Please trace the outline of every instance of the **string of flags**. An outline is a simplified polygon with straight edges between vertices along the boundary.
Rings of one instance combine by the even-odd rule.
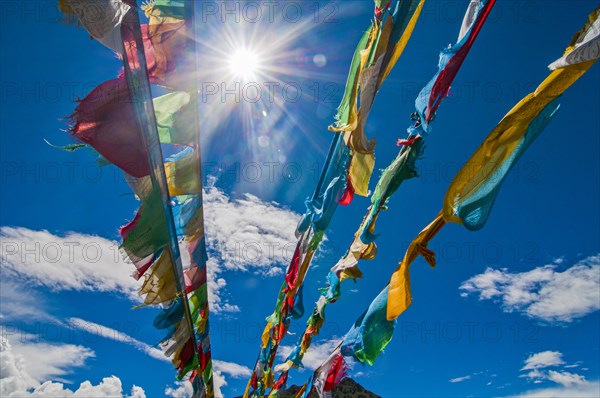
[[[409,126],[409,136],[404,140],[399,140],[400,151],[394,160],[382,173],[371,198],[371,205],[363,219],[346,254],[332,268],[327,276],[328,286],[323,289],[312,313],[307,321],[307,325],[298,342],[283,364],[277,367],[282,373],[270,394],[275,395],[277,389],[284,385],[290,367],[302,367],[302,360],[311,343],[314,336],[318,334],[325,321],[325,308],[341,298],[341,282],[348,279],[362,278],[362,273],[357,265],[360,260],[372,260],[377,254],[375,226],[381,211],[386,209],[390,199],[403,182],[417,175],[416,162],[424,153],[424,141],[422,137],[426,137],[429,130],[429,122],[420,122],[420,116],[413,126]],[[429,83],[423,89],[417,98],[417,109],[422,102],[426,104],[420,114],[429,113],[431,121],[442,100],[446,97],[451,84],[496,0],[486,1],[473,0],[470,4],[465,15],[458,40],[456,44],[441,52],[440,69]],[[343,364],[343,357],[339,352],[331,359],[331,365],[336,372],[342,372],[343,367],[333,365],[335,360]],[[335,386],[331,384],[321,389],[316,385],[315,391],[328,391]],[[323,369],[329,368],[325,364]]]
[[[93,148],[102,164],[112,164],[122,170],[140,205],[133,218],[119,229],[122,255],[134,265],[133,277],[140,281],[140,306],[161,306],[152,325],[166,334],[158,344],[176,368],[178,379],[188,378],[194,387],[194,397],[214,397],[210,336],[206,248],[203,210],[198,98],[194,5],[194,1],[162,0],[147,1],[139,8],[134,0],[59,0],[60,10],[121,59],[124,67],[115,77],[99,85],[81,100],[69,118],[69,131],[78,143],[60,148],[70,151],[83,147]],[[402,183],[418,175],[416,162],[422,155],[437,112],[497,0],[470,0],[455,44],[441,51],[437,72],[417,96],[407,137],[398,141],[399,155],[383,170],[372,195],[369,186],[375,163],[375,140],[369,138],[365,127],[378,91],[401,56],[415,28],[426,0],[374,0],[374,19],[357,44],[349,70],[345,90],[333,124],[328,129],[334,134],[322,173],[312,196],[306,200],[306,211],[296,228],[297,243],[271,315],[267,317],[260,344],[260,351],[243,397],[277,396],[287,381],[290,369],[301,367],[303,358],[325,321],[325,308],[341,298],[341,281],[363,277],[357,263],[377,257],[375,224]],[[329,356],[295,396],[327,396],[346,374],[348,357],[372,365],[392,338],[396,319],[411,305],[410,266],[421,255],[432,268],[436,265],[435,255],[427,245],[448,222],[460,223],[473,232],[484,227],[503,182],[514,164],[546,127],[558,110],[560,96],[600,58],[600,7],[593,11],[584,27],[573,38],[562,57],[549,65],[551,72],[535,91],[516,104],[492,131],[451,182],[438,215],[414,238],[387,284],[357,320]],[[303,283],[338,205],[350,206],[355,195],[370,196],[371,203],[345,254],[328,272],[327,281],[297,343],[283,364],[274,367],[277,352],[292,320],[304,317]],[[152,98],[151,85],[161,86],[165,94]],[[148,18],[148,24],[140,24],[139,10]]]
[[[312,198],[306,201],[307,210],[297,227],[296,234],[298,241],[291,262],[286,271],[285,278],[278,295],[274,312],[266,319],[267,323],[262,335],[260,352],[243,397],[264,395],[266,389],[275,387],[275,370],[273,366],[279,346],[288,329],[291,319],[297,319],[303,316],[302,291],[303,283],[314,255],[318,248],[338,204],[349,205],[355,194],[368,196],[368,186],[374,165],[374,141],[366,138],[365,125],[378,90],[402,53],[415,26],[425,0],[397,1],[395,13],[384,12],[376,1],[375,18],[358,43],[352,60],[344,94],[336,116],[336,123],[328,129],[335,133],[322,174]],[[276,390],[283,385],[285,376],[278,380]]]
[[[314,373],[295,397],[307,397],[312,392],[320,396],[334,387],[332,380],[340,380],[344,367],[333,365],[344,357],[351,357],[362,363],[373,364],[392,338],[396,320],[412,303],[409,268],[412,262],[421,255],[432,268],[436,266],[435,253],[428,249],[428,244],[448,222],[463,224],[469,230],[476,231],[484,226],[505,177],[524,152],[548,125],[558,109],[560,96],[595,63],[600,55],[600,6],[591,14],[588,22],[581,31],[577,33],[561,58],[550,65],[551,73],[534,92],[528,95],[513,107],[482,143],[452,181],[445,195],[442,210],[413,240],[386,287],[376,296],[367,309],[355,322],[329,357]],[[570,56],[571,52],[576,52],[576,56]]]
[[[193,2],[159,0],[145,3],[142,8],[149,20],[149,24],[140,24],[136,1],[104,0],[59,0],[60,11],[86,29],[90,36],[116,53],[123,61],[123,69],[117,77],[101,84],[83,99],[70,117],[70,131],[75,139],[93,148],[103,160],[123,170],[140,206],[133,219],[118,230],[122,239],[121,252],[135,267],[134,278],[143,280],[139,291],[143,306],[158,305],[163,307],[154,320],[154,327],[165,331],[165,336],[158,344],[178,371],[178,379],[189,377],[197,397],[214,397],[210,341],[208,323],[209,313],[207,292],[206,251],[204,231],[197,106],[197,84],[192,76],[195,69],[194,12]],[[155,98],[151,98],[150,83],[162,86],[169,93]],[[162,147],[167,148],[173,154],[164,160]]]

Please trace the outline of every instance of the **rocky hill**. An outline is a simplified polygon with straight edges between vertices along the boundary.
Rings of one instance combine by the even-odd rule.
[[[367,390],[351,378],[345,378],[332,390],[332,398],[381,398],[381,397]],[[300,387],[292,384],[288,389],[280,391],[280,398],[294,398],[296,393],[299,391]],[[311,394],[309,398],[317,398],[316,394]]]

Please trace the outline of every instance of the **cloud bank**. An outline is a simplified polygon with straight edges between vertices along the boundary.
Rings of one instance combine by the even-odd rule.
[[[467,280],[460,286],[461,296],[466,297],[472,294],[478,295],[480,300],[493,300],[499,302],[505,312],[519,312],[531,318],[549,322],[571,322],[576,319],[583,317],[600,309],[600,255],[595,255],[582,260],[563,271],[558,270],[556,264],[542,266],[529,271],[518,273],[512,273],[506,269],[499,269],[487,268],[484,273],[475,276]]]

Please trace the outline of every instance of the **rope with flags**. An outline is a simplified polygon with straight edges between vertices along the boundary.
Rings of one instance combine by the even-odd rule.
[[[359,260],[373,260],[377,254],[375,227],[382,210],[386,210],[390,199],[403,182],[417,175],[416,162],[424,153],[424,141],[422,137],[428,137],[426,129],[430,124],[417,121],[409,129],[409,137],[404,140],[399,140],[398,144],[401,148],[396,158],[382,173],[371,198],[371,204],[360,225],[349,248],[327,275],[327,287],[320,289],[322,293],[307,321],[306,327],[297,343],[283,364],[276,368],[282,372],[272,392],[284,386],[290,368],[302,367],[302,358],[310,347],[312,340],[319,332],[325,322],[325,308],[339,300],[341,296],[341,284],[344,280],[362,278],[362,273],[358,267]],[[426,101],[429,105],[434,104],[435,108],[429,111],[432,119],[441,102],[448,92],[450,86],[495,2],[495,0],[485,1],[473,0],[469,5],[462,24],[459,37],[456,44],[444,50],[441,55],[440,70],[424,88],[417,98],[417,101]],[[332,385],[324,387],[324,391],[330,391]],[[344,360],[339,356],[340,366]],[[432,89],[442,85],[442,89]],[[442,81],[441,75],[446,76]]]
[[[73,124],[70,129],[75,138],[90,145],[105,159],[123,170],[141,205],[134,219],[119,230],[123,240],[121,250],[136,267],[135,279],[144,278],[139,294],[144,297],[142,306],[162,304],[163,308],[154,321],[154,326],[166,332],[166,336],[159,344],[178,370],[179,380],[188,374],[196,397],[214,397],[209,331],[206,264],[207,260],[203,221],[199,123],[197,114],[196,45],[194,38],[194,3],[162,0],[145,4],[143,8],[149,20],[148,24],[141,25],[135,1],[103,1],[60,0],[60,7],[63,13],[78,20],[94,38],[119,54],[123,62],[123,73],[115,79],[103,83],[83,99],[71,117]],[[152,100],[150,83],[160,85],[172,92]],[[165,161],[162,146],[173,152]]]
[[[355,193],[367,197],[369,180],[373,170],[375,141],[366,139],[365,124],[379,88],[401,55],[411,35],[425,0],[396,1],[393,14],[379,2],[375,2],[375,18],[357,45],[351,64],[343,97],[336,116],[336,124],[328,129],[335,133],[320,179],[314,193],[306,203],[307,210],[297,227],[296,234],[298,242],[278,295],[274,311],[267,319],[267,324],[262,334],[260,352],[243,396],[262,396],[267,388],[275,387],[273,366],[279,346],[288,329],[291,320],[303,316],[302,287],[313,257],[319,246],[338,204],[349,205]]]

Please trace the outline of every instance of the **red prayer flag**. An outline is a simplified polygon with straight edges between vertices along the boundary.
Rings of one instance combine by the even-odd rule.
[[[339,202],[339,204],[345,206],[349,205],[352,201],[354,197],[354,189],[351,183],[351,180],[349,176],[347,179],[347,185],[345,190]]]
[[[201,346],[199,346],[199,351],[198,349],[200,356],[200,366],[202,370],[204,370],[208,364],[211,358],[211,353],[210,351],[204,352]]]
[[[496,0],[491,0],[486,3],[483,10],[479,14],[474,22],[469,35],[466,41],[458,51],[450,59],[438,76],[432,88],[430,95],[425,117],[427,125],[431,122],[443,98],[447,97],[452,83],[471,48],[484,23],[489,15]]]
[[[190,293],[194,291],[207,282],[207,278],[205,270],[195,266],[192,267],[184,270],[184,276],[186,287],[186,292]]]
[[[74,125],[69,129],[78,140],[88,144],[109,161],[127,173],[138,178],[148,175],[150,171],[147,152],[142,142],[142,134],[136,122],[136,115],[126,78],[121,77],[102,83],[97,87],[81,101],[70,118]]]
[[[173,22],[147,25],[148,24],[141,25],[141,30],[148,73],[151,83],[169,87],[180,87],[183,81],[181,73],[177,73],[181,68],[185,54],[186,38],[185,21]],[[131,31],[126,31],[124,34],[125,50],[130,64],[132,68],[137,68],[138,62],[136,44]]]
[[[273,390],[278,390],[282,387],[286,385],[288,377],[288,372],[286,371],[282,373],[275,384],[273,388]]]
[[[300,252],[303,238],[298,243],[295,250],[292,260],[288,268],[286,273],[285,278],[287,285],[287,291],[291,290],[295,285],[298,273],[300,260]]]
[[[331,391],[346,375],[346,371],[347,367],[345,363],[343,355],[340,354],[335,358],[331,367],[329,370],[324,387],[324,391]]]
[[[191,337],[185,344],[182,350],[179,355],[180,364],[178,368],[181,372],[193,357],[194,355],[193,339]]]

